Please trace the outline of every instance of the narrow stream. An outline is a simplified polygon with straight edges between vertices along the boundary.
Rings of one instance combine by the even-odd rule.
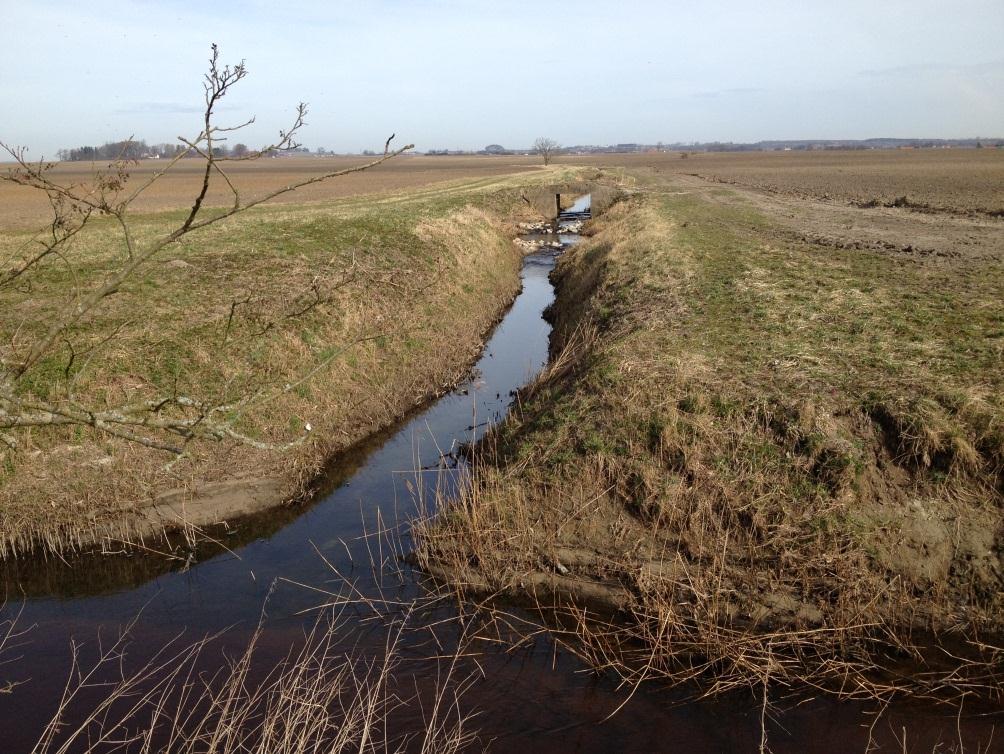
[[[163,559],[142,557],[8,564],[3,575],[12,604],[24,593],[20,626],[34,626],[12,665],[0,666],[0,676],[28,681],[11,695],[0,695],[0,754],[29,752],[55,707],[69,668],[71,639],[85,643],[85,661],[100,633],[107,639],[137,615],[130,661],[138,661],[180,633],[191,641],[228,628],[220,646],[234,650],[242,648],[257,623],[268,595],[260,662],[278,661],[300,639],[321,596],[297,584],[336,589],[338,581],[325,559],[367,596],[386,596],[386,581],[369,567],[373,540],[364,538],[379,526],[405,521],[416,513],[414,484],[430,492],[445,477],[436,469],[442,454],[482,435],[487,423],[502,420],[512,401],[511,393],[532,378],[546,363],[550,328],[541,315],[555,295],[548,278],[558,252],[547,248],[525,257],[520,295],[490,338],[470,380],[399,426],[363,445],[332,468],[327,492],[307,507],[277,511],[238,523],[224,542],[230,551],[211,547],[185,572]],[[612,678],[591,673],[586,666],[542,637],[515,650],[492,646],[457,672],[482,672],[484,676],[463,698],[485,743],[495,752],[594,752],[626,751],[756,752],[762,734],[760,705],[745,695],[695,703],[651,685],[630,697]],[[785,711],[778,722],[766,721],[773,752],[864,752],[869,721],[862,706],[815,700]],[[908,725],[911,740],[956,740],[954,712],[901,707],[876,728],[876,737],[893,747],[892,731]],[[406,684],[431,687],[436,675],[430,646],[404,643]],[[378,650],[387,635],[378,623],[362,623],[346,637],[346,648]],[[421,710],[399,710],[392,721],[403,728],[420,726]],[[985,741],[991,724],[967,724],[967,732]],[[406,597],[422,589],[413,579],[396,588]],[[207,669],[219,661],[219,650],[206,656]],[[559,234],[560,242],[573,245],[578,237]],[[439,617],[451,615],[454,607],[443,605]]]

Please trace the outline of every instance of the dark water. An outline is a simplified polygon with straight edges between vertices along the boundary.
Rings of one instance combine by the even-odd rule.
[[[459,472],[413,471],[438,465],[442,455],[484,433],[485,422],[498,421],[509,409],[511,391],[526,383],[547,361],[549,327],[540,316],[554,295],[547,277],[555,261],[552,253],[538,253],[525,258],[522,292],[490,339],[470,381],[425,410],[344,458],[330,471],[329,491],[308,507],[275,512],[244,521],[222,539],[233,552],[204,550],[195,566],[184,572],[162,558],[119,558],[108,562],[24,563],[8,567],[4,575],[13,604],[24,593],[21,626],[35,625],[14,663],[0,666],[0,677],[28,681],[11,695],[0,695],[0,754],[29,752],[52,712],[69,667],[71,639],[85,643],[84,656],[92,652],[99,634],[107,639],[138,614],[129,661],[138,662],[179,633],[190,640],[228,628],[219,646],[233,650],[242,648],[267,603],[260,661],[278,660],[299,640],[324,596],[301,585],[338,591],[342,583],[320,554],[364,595],[412,597],[420,591],[391,552],[369,533],[406,520],[416,512],[416,488],[428,495],[435,485],[460,483]],[[759,749],[762,716],[758,697],[739,695],[711,702],[687,703],[677,694],[646,686],[630,697],[612,678],[591,673],[581,662],[542,637],[516,650],[487,645],[478,660],[462,663],[458,675],[476,671],[482,676],[464,698],[467,711],[480,713],[473,723],[493,752],[603,752],[626,751],[745,752]],[[853,704],[803,700],[784,704],[777,720],[767,722],[773,752],[863,752],[868,739],[869,709]],[[874,731],[885,751],[903,751],[896,738],[906,726],[909,751],[931,752],[936,743],[957,741],[955,711],[916,707],[905,702],[888,711]],[[427,690],[435,681],[438,665],[429,655],[449,652],[452,628],[445,628],[435,649],[419,633],[403,641],[402,683]],[[360,612],[345,638],[346,648],[380,653],[387,631]],[[969,751],[990,740],[994,718],[964,718],[962,729]],[[405,708],[391,720],[403,730],[420,726],[421,711]],[[419,618],[431,622],[454,614],[451,605]],[[220,661],[218,650],[206,654],[207,669]],[[624,703],[623,709],[609,721],[606,717]],[[370,562],[388,564],[375,572]]]

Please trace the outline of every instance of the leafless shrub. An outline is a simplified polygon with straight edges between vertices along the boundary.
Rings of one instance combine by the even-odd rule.
[[[19,444],[18,433],[37,428],[80,427],[181,456],[190,442],[228,439],[263,449],[289,448],[305,440],[310,426],[288,443],[261,443],[238,429],[241,416],[295,388],[339,358],[350,345],[324,353],[300,378],[287,384],[272,385],[223,404],[206,397],[173,392],[109,406],[75,394],[73,376],[82,362],[101,357],[103,343],[87,346],[75,342],[75,331],[164,252],[192,233],[223,221],[301,187],[372,168],[410,149],[411,145],[392,151],[388,138],[384,154],[362,165],[322,174],[250,198],[243,195],[228,173],[228,162],[253,160],[298,148],[297,136],[305,124],[307,106],[299,103],[291,125],[262,150],[221,157],[215,147],[254,121],[254,117],[233,127],[216,124],[215,108],[248,73],[245,63],[221,66],[218,49],[214,44],[204,81],[203,125],[194,137],[178,137],[185,148],[163,168],[134,188],[129,182],[129,162],[121,158],[97,173],[89,184],[61,184],[52,172],[53,163],[28,161],[25,149],[0,143],[17,165],[0,178],[39,192],[49,200],[52,221],[31,243],[15,250],[2,264],[0,287],[30,290],[33,276],[49,261],[65,266],[71,280],[55,313],[38,328],[10,327],[10,341],[0,345],[0,443],[15,449]],[[131,221],[131,207],[138,198],[183,159],[190,157],[202,160],[201,183],[190,209],[177,225],[150,238],[139,237]],[[111,218],[120,229],[120,249],[109,268],[91,282],[83,282],[73,252],[74,241],[98,218]],[[65,361],[66,384],[57,395],[39,396],[30,389],[31,380],[59,357]],[[301,316],[332,296],[332,292],[312,285],[295,299],[285,318]],[[223,181],[233,199],[229,207],[210,209],[203,205],[213,181]]]

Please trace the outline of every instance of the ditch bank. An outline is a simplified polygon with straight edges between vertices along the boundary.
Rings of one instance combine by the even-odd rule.
[[[2,667],[5,679],[14,682],[13,694],[0,697],[0,722],[12,750],[30,750],[58,704],[76,658],[67,649],[95,636],[117,635],[126,625],[132,641],[128,662],[134,665],[180,634],[201,636],[226,631],[228,646],[242,647],[244,637],[262,632],[256,673],[286,658],[312,622],[319,602],[347,604],[353,629],[331,647],[338,656],[364,651],[379,666],[393,644],[410,660],[401,666],[400,686],[431,693],[442,686],[442,662],[457,666],[457,677],[475,679],[457,705],[463,711],[489,710],[477,722],[483,744],[499,751],[590,752],[664,749],[667,731],[694,751],[755,750],[767,734],[773,751],[832,751],[865,750],[870,732],[860,707],[818,700],[790,709],[776,722],[745,696],[693,701],[688,690],[671,696],[647,683],[627,689],[610,673],[588,673],[590,666],[627,670],[613,650],[650,649],[635,633],[621,631],[637,597],[619,579],[618,563],[609,564],[608,584],[631,599],[617,617],[618,642],[605,644],[606,654],[578,658],[566,651],[590,646],[581,611],[564,614],[570,622],[500,643],[490,624],[474,652],[453,654],[472,621],[466,606],[458,613],[452,596],[428,591],[429,583],[398,558],[412,547],[407,521],[430,510],[429,502],[450,499],[481,501],[468,514],[481,516],[482,530],[490,533],[491,514],[502,517],[511,540],[509,568],[521,558],[536,565],[534,572],[594,584],[598,555],[624,545],[617,531],[592,539],[593,548],[568,548],[533,554],[540,535],[521,526],[522,520],[582,539],[582,523],[593,518],[594,495],[586,495],[567,508],[566,491],[578,482],[584,492],[593,479],[573,466],[548,495],[496,497],[502,504],[487,514],[488,473],[483,452],[473,457],[477,485],[471,489],[464,445],[476,442],[515,405],[514,419],[521,424],[538,417],[540,430],[580,428],[581,434],[565,433],[547,446],[527,445],[521,467],[505,479],[510,494],[519,475],[535,479],[539,470],[584,451],[599,454],[596,406],[566,404],[554,413],[561,389],[583,400],[575,382],[596,369],[594,398],[613,407],[609,387],[614,372],[595,360],[618,317],[612,312],[593,328],[568,328],[552,342],[569,347],[548,356],[549,328],[540,313],[554,298],[548,275],[556,259],[549,249],[523,257],[522,291],[490,338],[470,379],[390,432],[376,436],[330,468],[324,491],[308,506],[267,512],[256,522],[241,520],[216,549],[172,570],[126,574],[151,558],[104,558],[123,570],[102,583],[82,581],[103,569],[79,567],[54,578],[60,591],[45,592],[44,585],[17,610],[22,625],[33,626],[30,643]],[[583,257],[598,265],[596,290],[614,294],[610,273],[635,254],[643,270],[651,266],[650,250],[628,230],[649,226],[648,221],[625,226],[616,206],[600,221]],[[933,741],[946,729],[954,742],[959,723],[953,711],[939,717],[926,710],[899,713],[894,707],[885,721],[896,734],[902,726]],[[422,729],[428,722],[428,704],[399,704],[385,727],[395,733]],[[205,677],[232,667],[226,650],[222,658],[203,656],[197,671]],[[464,563],[497,590],[491,561],[474,557]],[[418,619],[422,630],[400,633],[390,617],[397,609]],[[619,259],[592,244],[613,238],[633,239]],[[570,590],[561,583],[553,595],[538,594],[542,605],[562,604]],[[450,529],[468,512],[447,509],[434,521]],[[63,718],[61,731],[72,731],[87,704]],[[510,394],[547,365],[542,378],[516,397]],[[500,618],[527,625],[508,604]],[[515,448],[494,442],[499,451],[495,468]],[[558,305],[550,318],[572,325]],[[558,273],[566,302],[570,276]],[[142,732],[146,722],[141,716],[129,722]],[[987,721],[977,732],[981,741],[993,724]],[[578,250],[564,257],[577,267]],[[638,371],[638,361],[628,364],[627,374]],[[623,390],[625,401],[638,396]],[[369,600],[382,607],[375,615]]]
[[[12,615],[19,625],[31,626],[30,641],[2,666],[1,686],[9,682],[14,694],[0,696],[0,723],[10,749],[30,751],[56,709],[61,716],[56,736],[72,732],[88,712],[88,702],[68,710],[59,705],[65,677],[77,667],[77,654],[66,650],[89,638],[129,632],[129,663],[178,636],[225,634],[226,646],[241,645],[243,637],[261,635],[254,667],[267,668],[286,659],[314,618],[318,600],[349,598],[347,632],[330,634],[332,656],[354,657],[363,652],[375,662],[390,662],[393,650],[409,656],[404,684],[429,692],[443,681],[435,671],[443,652],[459,651],[450,625],[457,616],[444,601],[428,596],[425,579],[399,562],[398,552],[410,549],[407,524],[441,494],[451,497],[468,479],[460,446],[482,437],[488,425],[504,418],[516,392],[546,364],[549,327],[540,315],[554,297],[548,276],[557,256],[551,248],[524,255],[513,250],[520,265],[520,292],[491,334],[467,380],[397,425],[335,459],[311,504],[238,519],[230,531],[214,532],[217,541],[185,558],[131,552],[130,557],[56,560],[41,564],[17,562],[4,575],[9,592],[26,595],[21,604],[0,611],[0,621]],[[553,676],[552,655],[538,665],[535,652],[517,669],[507,651],[480,654],[471,661],[493,681],[479,686],[473,705],[500,710],[518,704],[520,714],[501,712],[485,725],[525,741],[541,729],[557,728],[568,716],[587,721],[597,708],[614,702],[610,696],[599,700],[574,671]],[[395,735],[425,728],[427,707],[395,703],[393,721],[383,721]],[[212,676],[229,655],[206,652],[195,664],[199,673]],[[524,705],[527,695],[543,700],[542,688],[556,683],[562,690],[557,703]],[[415,626],[403,634],[393,615],[414,616]],[[125,723],[147,731],[140,705]],[[380,606],[381,620],[372,621],[372,606]],[[468,663],[461,651],[456,662]]]
[[[1002,634],[1002,531],[1000,406],[976,400],[950,411],[946,393],[978,389],[986,372],[931,371],[922,388],[895,364],[912,362],[911,345],[890,333],[884,310],[855,307],[820,321],[819,301],[846,307],[847,288],[880,281],[915,302],[926,280],[861,252],[825,256],[773,245],[763,219],[681,195],[652,194],[619,204],[592,225],[592,238],[562,258],[552,276],[556,284],[550,366],[521,396],[520,409],[478,446],[474,483],[448,512],[422,526],[417,560],[432,575],[470,592],[517,598],[550,615],[575,619],[591,609],[595,620],[578,622],[576,641],[586,657],[633,680],[642,675],[677,682],[702,677],[719,692],[774,681],[827,689],[840,696],[877,697],[901,688],[944,696],[999,695],[1000,653],[980,638]],[[866,364],[859,334],[883,330],[884,361]]]
[[[280,278],[284,287],[313,268],[323,268],[312,284],[329,299],[300,318],[280,318],[257,342],[237,343],[222,359],[208,357],[207,331],[259,329],[274,301],[262,293],[253,313],[208,300],[204,309],[187,315],[194,323],[176,323],[166,300],[161,328],[168,346],[193,357],[185,366],[187,381],[208,389],[265,368],[267,379],[292,381],[335,345],[367,337],[302,386],[285,392],[244,430],[264,442],[287,440],[311,426],[306,441],[287,451],[272,451],[228,441],[194,447],[168,470],[169,455],[95,434],[54,431],[49,438],[25,436],[18,452],[8,451],[0,475],[0,556],[6,558],[97,549],[106,552],[163,547],[163,534],[172,530],[193,541],[201,529],[310,497],[326,467],[359,442],[417,410],[464,379],[489,333],[518,293],[521,253],[513,244],[514,224],[505,218],[507,197],[490,202],[456,194],[431,206],[425,201],[399,203],[392,218],[384,209],[328,219],[319,208],[278,211],[262,219],[256,231],[283,238],[296,237],[297,253],[292,258],[280,239],[254,259],[234,260],[209,237],[185,252],[185,264],[164,265],[165,290],[180,285],[214,288],[232,262],[252,270],[246,285],[259,292]],[[144,332],[124,330],[122,348],[149,349]],[[143,378],[138,370],[94,387],[109,390],[126,378],[141,395]],[[382,244],[360,249],[354,242],[370,233],[377,233]],[[253,232],[243,226],[223,230],[241,238]]]

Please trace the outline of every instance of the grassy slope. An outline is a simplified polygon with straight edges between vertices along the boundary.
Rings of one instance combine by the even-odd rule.
[[[70,378],[77,398],[110,404],[177,392],[225,403],[267,385],[290,383],[319,360],[362,336],[381,336],[353,347],[310,381],[242,418],[241,429],[259,440],[281,442],[296,438],[308,421],[314,427],[309,441],[288,453],[262,451],[232,442],[191,447],[191,457],[166,470],[166,455],[81,429],[22,432],[20,452],[5,451],[0,463],[0,554],[41,539],[56,547],[71,542],[78,533],[115,525],[122,511],[133,510],[168,489],[190,489],[207,481],[277,476],[283,497],[296,496],[332,454],[386,423],[462,373],[479,346],[483,334],[517,290],[519,258],[504,220],[517,199],[503,191],[513,180],[489,179],[434,186],[397,195],[348,199],[324,204],[268,208],[207,229],[171,248],[70,336],[78,355],[97,345],[94,358],[71,357],[68,348],[31,372],[23,393],[52,397],[65,395]],[[24,343],[72,290],[73,280],[63,264],[51,264],[32,281],[32,289],[3,291],[2,338],[18,334]],[[113,226],[99,223],[71,251],[78,279],[85,287],[115,264],[120,251]],[[135,217],[136,236],[149,236],[181,216],[170,212]],[[0,236],[0,250],[13,249],[28,237],[13,231]],[[298,315],[314,299],[313,284],[331,301]],[[102,341],[119,326],[123,329],[107,344]]]
[[[867,664],[866,638],[915,626],[1000,625],[1004,383],[1002,360],[1004,273],[999,262],[944,261],[893,254],[830,249],[796,243],[743,203],[680,192],[670,183],[656,184],[595,222],[596,236],[566,256],[557,268],[556,343],[567,351],[525,398],[522,415],[496,433],[496,462],[483,464],[475,491],[424,533],[426,562],[452,562],[454,575],[497,590],[533,584],[621,602],[634,612],[647,663],[668,673],[684,655],[696,653],[728,666],[718,684],[779,664],[775,677],[813,665],[819,683],[833,655]],[[586,644],[603,664],[611,661],[608,636]]]

